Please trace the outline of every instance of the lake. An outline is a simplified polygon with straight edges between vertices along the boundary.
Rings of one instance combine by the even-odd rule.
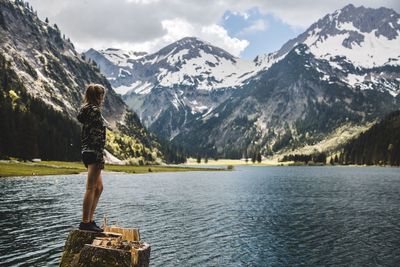
[[[104,190],[97,209],[96,217],[98,222],[106,214],[110,221],[125,227],[136,227],[140,229],[141,239],[151,245],[151,266],[348,266],[392,266],[400,264],[400,169],[377,167],[250,167],[244,166],[230,172],[192,172],[139,174],[103,173]],[[81,219],[81,207],[85,184],[85,174],[34,177],[13,177],[0,179],[0,266],[26,265],[31,266],[58,266],[63,246],[69,231],[78,225]]]

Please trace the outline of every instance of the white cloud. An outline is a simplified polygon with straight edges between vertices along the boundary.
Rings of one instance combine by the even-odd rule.
[[[244,19],[247,20],[249,17],[248,13],[244,12],[242,12],[232,11],[231,13],[236,16],[240,16]]]
[[[132,2],[136,4],[149,4],[155,2],[159,2],[159,0],[127,0],[127,2]]]
[[[176,19],[162,21],[163,28],[168,32],[155,42],[152,51],[155,48],[159,48],[184,37],[190,36],[194,36],[211,43],[228,51],[234,55],[239,57],[240,53],[250,44],[247,40],[241,40],[237,38],[233,38],[229,36],[227,31],[221,26],[214,24],[203,26],[199,24],[192,24],[188,21],[176,18]]]
[[[222,48],[234,55],[239,56],[242,51],[249,45],[249,41],[235,38],[229,36],[227,31],[221,26],[214,24],[203,26],[199,24],[192,24],[185,20],[176,18],[174,19],[161,21],[163,30],[165,30],[165,34],[157,38],[155,38],[149,41],[141,42],[98,42],[94,44],[76,42],[76,46],[79,51],[85,51],[89,47],[97,49],[103,49],[111,47],[117,47],[125,50],[144,51],[156,51],[161,48],[184,37],[191,36],[197,37],[214,45]]]
[[[253,21],[251,25],[241,30],[238,34],[240,37],[240,35],[256,33],[256,32],[265,31],[268,27],[268,22],[262,19],[258,19],[258,20]]]
[[[167,34],[162,37],[163,40],[167,42],[172,42],[177,40],[178,39],[188,36],[193,36],[196,32],[196,28],[191,24],[187,21],[179,18],[169,20],[165,20],[161,22],[162,26],[167,32]]]
[[[239,56],[242,51],[249,45],[248,41],[243,39],[241,40],[237,38],[233,38],[229,36],[227,31],[222,27],[218,25],[214,24],[213,25],[202,27],[201,32],[200,38],[202,38],[208,41],[212,39],[214,41],[210,41],[212,44],[223,48],[231,53],[236,56]]]

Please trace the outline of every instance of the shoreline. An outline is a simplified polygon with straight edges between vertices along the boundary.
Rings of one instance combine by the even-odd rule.
[[[170,172],[204,171],[224,171],[231,170],[236,166],[263,167],[383,167],[395,167],[399,168],[399,166],[373,165],[349,165],[313,164],[309,165],[290,162],[264,161],[260,163],[244,162],[240,160],[220,159],[222,160],[211,160],[207,163],[202,162],[198,163],[194,160],[190,160],[183,164],[159,165],[145,165],[141,166],[106,164],[103,172],[108,173],[140,174],[147,173]],[[87,170],[81,162],[53,161],[26,162],[13,160],[0,160],[0,177],[31,176],[56,175],[86,174]]]
[[[27,161],[27,162],[12,160],[0,160],[0,177],[30,176],[57,175],[64,175],[88,173],[82,162],[52,161],[43,161],[35,162]],[[193,167],[173,165],[146,165],[142,166],[124,165],[105,164],[104,172],[115,172],[131,174],[166,172],[176,172],[199,171],[222,171],[227,170],[224,168],[215,168]]]
[[[296,162],[292,161],[280,162],[276,159],[272,159],[264,160],[260,163],[257,162],[253,163],[249,160],[247,163],[243,160],[237,159],[222,159],[216,160],[210,159],[206,164],[202,159],[202,163],[197,163],[196,159],[189,158],[187,162],[183,164],[193,167],[199,166],[197,167],[218,166],[225,166],[229,165],[236,166],[240,166],[263,167],[283,167],[287,166],[292,167],[304,166],[305,167],[320,167],[318,166],[328,167],[332,166],[333,167],[395,167],[399,168],[400,166],[380,165],[361,165],[351,164],[345,165],[337,164],[331,165],[330,163],[322,164],[317,163],[311,164],[306,164],[302,162]]]

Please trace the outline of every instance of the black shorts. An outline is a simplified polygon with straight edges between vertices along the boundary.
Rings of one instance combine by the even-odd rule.
[[[104,161],[101,154],[101,159],[95,152],[85,151],[83,152],[82,153],[82,160],[86,168],[87,168],[89,164],[97,164],[102,170],[104,167]]]

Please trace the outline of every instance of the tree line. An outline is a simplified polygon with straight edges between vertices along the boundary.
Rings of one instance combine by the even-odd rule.
[[[332,165],[340,164],[341,165],[383,165],[400,166],[400,111],[395,111],[386,116],[382,121],[376,124],[366,131],[362,133],[357,137],[348,142],[335,154],[330,157],[329,163]],[[303,154],[285,155],[280,161],[286,161],[303,162],[307,164],[312,161],[313,162],[327,163],[327,156],[325,152],[308,155]]]
[[[400,111],[395,111],[385,117],[381,122],[376,124],[356,138],[347,143],[342,150],[339,157],[339,163],[343,164],[374,165],[385,165],[400,166]]]
[[[308,154],[291,154],[283,156],[283,158],[279,160],[282,162],[290,161],[299,162],[301,162],[307,164],[311,162],[317,163],[321,163],[326,164],[327,160],[327,156],[325,152],[316,152],[318,153]]]

